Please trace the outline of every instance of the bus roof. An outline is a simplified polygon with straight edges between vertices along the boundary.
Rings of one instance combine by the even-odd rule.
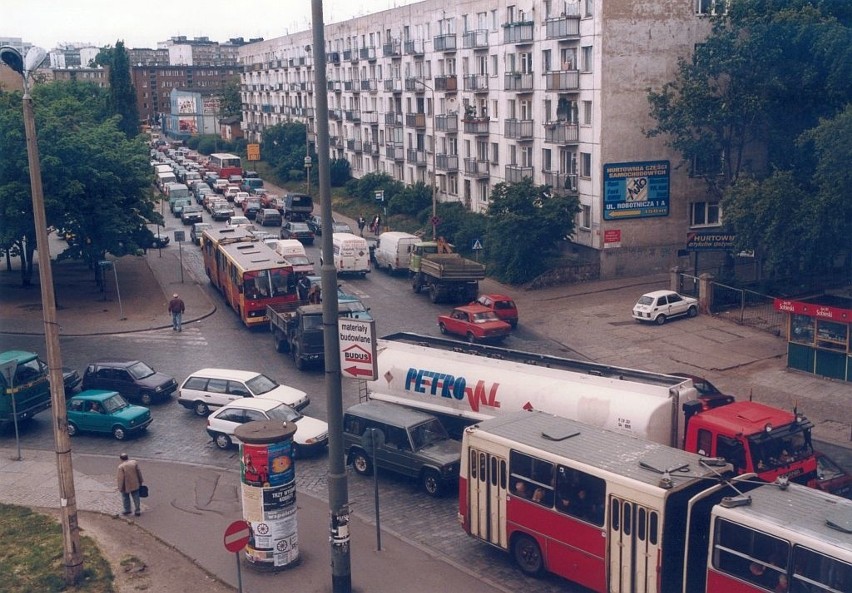
[[[233,261],[243,272],[250,271],[257,271],[281,268],[292,271],[292,264],[282,257],[273,249],[265,243],[258,241],[252,242],[238,242],[221,245],[220,251]]]
[[[566,458],[658,489],[664,472],[668,470],[673,481],[673,490],[677,490],[702,479],[712,479],[731,470],[731,465],[709,468],[700,464],[702,456],[642,439],[617,433],[542,412],[533,411],[512,413],[481,422],[466,429],[465,433],[474,437],[479,433],[484,433],[560,457]]]
[[[237,242],[250,242],[257,241],[257,237],[244,227],[226,227],[222,228],[213,228],[205,229],[203,233],[205,240],[215,245],[232,243]]]

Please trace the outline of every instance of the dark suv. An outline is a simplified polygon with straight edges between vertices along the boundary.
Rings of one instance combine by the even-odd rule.
[[[371,401],[350,407],[344,415],[344,439],[348,462],[352,464],[355,471],[362,475],[371,475],[377,467],[417,479],[427,493],[433,496],[439,496],[455,484],[459,475],[461,444],[449,438],[443,426],[435,416],[393,404],[379,401]],[[376,459],[373,459],[371,433],[376,437]]]
[[[168,399],[177,388],[177,384],[174,378],[158,372],[143,362],[136,360],[112,359],[95,362],[88,365],[84,373],[82,386],[83,390],[96,389],[117,391],[128,400],[137,401],[146,406],[155,401]]]

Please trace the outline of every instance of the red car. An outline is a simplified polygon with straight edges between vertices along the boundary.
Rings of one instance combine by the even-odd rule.
[[[820,451],[814,451],[817,458],[817,480],[808,485],[847,499],[852,499],[852,476],[841,468],[839,465]]]
[[[450,313],[438,316],[438,325],[442,334],[455,334],[465,337],[469,343],[499,341],[511,334],[511,325],[504,321],[500,320],[492,310],[482,305],[476,304],[471,304],[454,308]]]
[[[517,308],[515,302],[508,296],[500,294],[486,294],[480,296],[473,304],[479,304],[493,311],[499,319],[510,324],[513,329],[517,327],[519,317]]]

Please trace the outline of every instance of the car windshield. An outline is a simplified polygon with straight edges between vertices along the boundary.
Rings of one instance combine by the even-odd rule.
[[[410,429],[410,431],[415,450],[421,449],[432,444],[446,440],[448,436],[444,428],[436,417]]]
[[[811,442],[810,430],[795,425],[791,425],[787,428],[748,437],[754,467],[759,471],[764,471],[783,467],[794,461],[801,459],[813,453]]]
[[[290,227],[293,232],[308,232],[309,230],[308,226],[304,223],[291,223],[291,227]]]
[[[495,313],[491,311],[485,311],[481,312],[473,313],[473,319],[474,323],[483,323],[498,320],[498,319]]]
[[[644,296],[640,297],[637,304],[640,305],[644,305],[646,306],[653,305],[654,302],[654,298],[646,295],[642,295]]]
[[[107,413],[112,413],[119,410],[129,406],[128,402],[119,394],[117,393],[103,401],[103,406]]]
[[[270,420],[276,420],[284,422],[297,422],[302,416],[292,408],[284,403],[269,410],[267,414]]]
[[[268,392],[278,387],[278,383],[264,375],[260,374],[247,381],[246,385],[255,396]]]
[[[128,370],[134,379],[141,379],[155,374],[154,370],[146,364],[142,362],[137,362],[128,367]]]

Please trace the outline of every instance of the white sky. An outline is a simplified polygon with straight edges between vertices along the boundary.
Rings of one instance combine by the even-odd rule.
[[[16,37],[48,50],[64,42],[84,42],[99,47],[123,40],[127,48],[142,47],[156,48],[157,42],[181,35],[191,38],[205,36],[212,41],[224,42],[233,37],[272,39],[290,33],[307,30],[311,27],[312,0],[189,0],[140,2],[136,0],[1,0],[2,16],[0,20],[0,37]],[[326,24],[409,4],[415,0],[323,0],[323,19]]]

